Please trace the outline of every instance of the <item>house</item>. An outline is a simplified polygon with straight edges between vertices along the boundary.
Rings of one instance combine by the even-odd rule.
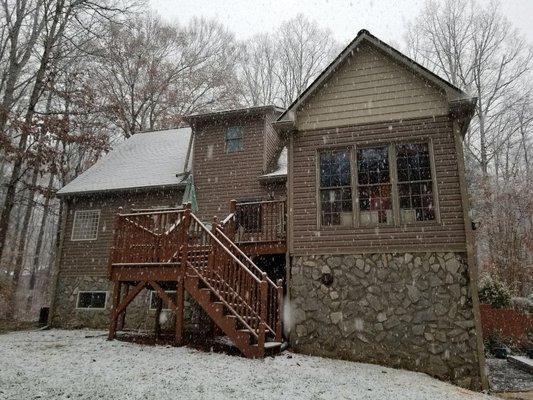
[[[174,313],[175,342],[181,343],[189,316],[203,314],[197,321],[211,320],[248,357],[258,357],[280,346],[283,336],[297,352],[380,364],[421,371],[475,390],[485,386],[483,353],[476,283],[476,270],[464,172],[462,138],[473,113],[476,100],[363,30],[285,111],[271,106],[194,115],[187,118],[193,134],[175,133],[187,145],[161,150],[175,174],[171,183],[137,186],[136,179],[120,187],[91,186],[93,171],[104,171],[94,179],[100,183],[108,179],[105,165],[122,146],[59,192],[69,209],[64,230],[53,319],[59,326],[74,320],[103,327],[110,313],[109,338],[147,311],[148,302],[139,297],[147,288],[158,293],[157,316],[165,303]],[[177,208],[188,175],[193,177],[197,204]],[[145,140],[144,150],[157,145],[160,133],[145,133],[128,140],[123,146]],[[158,167],[147,162],[135,177],[141,182],[144,168],[149,176]],[[120,163],[144,163],[142,154],[133,161],[125,153]]]

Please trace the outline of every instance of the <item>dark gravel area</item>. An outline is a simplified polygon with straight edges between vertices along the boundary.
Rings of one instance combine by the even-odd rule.
[[[488,370],[488,374],[490,385],[492,390],[497,392],[514,391],[533,391],[533,375],[515,367],[505,360],[493,358],[487,358],[486,362]]]

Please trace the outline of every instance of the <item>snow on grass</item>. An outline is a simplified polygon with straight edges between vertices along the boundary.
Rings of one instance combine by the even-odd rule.
[[[431,378],[427,375],[371,365],[286,353],[273,358],[253,360],[223,354],[205,353],[184,347],[178,348],[161,346],[151,347],[117,341],[107,342],[104,332],[53,330],[9,333],[0,336],[0,399],[188,399],[369,399],[392,400],[487,399],[491,397],[467,391]]]

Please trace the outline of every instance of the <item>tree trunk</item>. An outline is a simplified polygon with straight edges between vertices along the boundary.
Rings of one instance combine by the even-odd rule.
[[[41,220],[35,249],[32,263],[30,269],[30,275],[28,289],[27,309],[31,311],[31,305],[33,298],[36,276],[41,255],[41,251],[43,243],[44,234],[48,218],[50,206],[50,197],[51,196],[47,195],[43,207],[43,214]],[[47,193],[48,195],[53,187],[54,178],[54,174],[50,174],[50,176],[47,188]]]
[[[28,230],[33,210],[33,204],[35,193],[35,187],[37,183],[38,175],[38,170],[35,169],[32,176],[30,184],[31,184],[27,199],[28,204],[24,215],[20,237],[17,248],[17,254],[12,279],[14,289],[12,294],[11,303],[7,317],[8,320],[13,318],[15,314],[16,296],[17,291],[23,266],[24,254],[28,240]]]
[[[5,246],[10,217],[15,203],[16,187],[21,175],[22,170],[24,163],[24,153],[26,153],[29,136],[29,132],[28,127],[32,126],[33,119],[37,105],[45,85],[46,73],[48,69],[52,50],[62,32],[64,31],[67,15],[64,16],[65,20],[60,24],[60,16],[68,13],[64,9],[64,1],[58,1],[55,10],[50,28],[47,35],[44,39],[44,47],[43,54],[40,60],[39,68],[35,76],[34,83],[29,100],[27,111],[24,120],[24,126],[21,132],[18,147],[19,155],[15,159],[9,181],[7,185],[7,190],[5,199],[0,218],[0,258],[1,260]]]

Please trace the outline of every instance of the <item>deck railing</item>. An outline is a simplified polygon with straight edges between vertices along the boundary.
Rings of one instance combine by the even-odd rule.
[[[227,236],[239,243],[261,243],[284,242],[286,239],[286,205],[285,200],[271,200],[269,201],[239,202],[233,201],[230,204],[230,214],[222,222],[223,229]]]
[[[283,291],[281,281],[275,283],[248,258],[225,232],[221,224],[215,220],[210,231],[192,212],[189,204],[186,208],[178,210],[117,214],[113,247],[110,256],[109,271],[111,276],[113,266],[174,265],[188,266],[213,292],[242,325],[246,327],[257,340],[260,347],[264,345],[266,335],[271,335],[281,342],[282,334],[281,330]],[[232,226],[231,218],[226,221],[225,229]]]
[[[175,262],[180,249],[175,246],[180,242],[181,226],[184,214],[184,210],[173,209],[147,212],[131,213],[120,213],[116,216],[115,225],[115,231],[110,259],[110,264],[151,264],[158,263],[162,264]]]

